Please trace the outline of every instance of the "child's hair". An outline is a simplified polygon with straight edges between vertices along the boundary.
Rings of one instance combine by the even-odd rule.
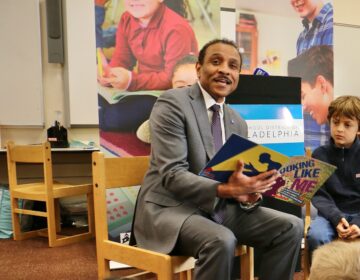
[[[356,96],[351,96],[345,95],[347,96],[341,96],[332,101],[329,106],[327,119],[330,121],[332,117],[343,116],[350,118],[354,118],[358,121],[359,130],[360,132],[360,98]]]
[[[309,83],[313,88],[315,84],[317,76],[321,75],[328,81],[333,85],[333,68],[334,58],[332,46],[322,45],[312,47],[293,59],[288,62],[288,76],[297,77],[302,78],[302,81]]]
[[[310,274],[310,280],[358,280],[360,273],[360,242],[333,241],[324,245],[320,247],[314,251]]]
[[[183,0],[164,0],[165,5],[172,10],[181,16],[185,18],[187,17],[187,12],[185,4]]]
[[[183,65],[192,64],[196,64],[198,60],[197,56],[196,56],[192,54],[187,54],[189,55],[186,55],[177,61],[173,69],[173,76],[180,66],[181,67]]]

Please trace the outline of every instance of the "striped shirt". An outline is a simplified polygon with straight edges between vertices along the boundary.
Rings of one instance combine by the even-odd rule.
[[[328,123],[327,123],[320,125],[311,117],[309,113],[305,112],[304,112],[303,116],[304,122],[304,137],[305,137],[304,141],[305,147],[310,147],[313,152],[317,147],[327,144],[330,137],[330,128]]]
[[[333,46],[333,8],[331,3],[326,3],[328,4],[324,5],[317,17],[313,21],[311,26],[308,19],[304,18],[302,22],[304,26],[304,30],[300,34],[297,41],[297,55],[298,55],[305,51],[314,46],[321,45],[328,45]]]

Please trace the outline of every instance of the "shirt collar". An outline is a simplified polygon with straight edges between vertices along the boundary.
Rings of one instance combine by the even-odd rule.
[[[220,106],[220,110],[222,113],[223,109],[224,101],[220,103],[217,103],[211,96],[201,85],[199,81],[198,80],[198,84],[202,93],[205,103],[207,110],[209,110],[209,108],[215,104],[221,105]]]
[[[324,23],[328,15],[328,14],[332,12],[332,4],[330,3],[326,3],[322,8],[319,13],[314,19],[312,23],[313,26],[315,27],[320,24]],[[303,26],[307,29],[309,28],[310,22],[307,18],[304,18],[302,21]]]

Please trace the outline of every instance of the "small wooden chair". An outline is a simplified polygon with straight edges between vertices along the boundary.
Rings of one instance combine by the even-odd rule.
[[[159,280],[169,280],[174,279],[174,275],[179,273],[181,280],[191,280],[192,272],[195,262],[195,258],[184,256],[172,256],[108,240],[107,210],[106,197],[106,189],[139,185],[141,184],[144,176],[149,164],[149,157],[145,156],[139,157],[107,158],[100,152],[93,152],[93,180],[94,194],[95,216],[96,242],[98,269],[98,278],[103,279],[110,276],[109,261],[111,260],[129,265],[136,268],[156,274]],[[239,245],[235,253],[236,257],[241,255],[241,272],[242,280],[253,280],[253,249],[246,246]]]
[[[8,142],[7,147],[7,156],[8,172],[13,228],[13,234],[14,240],[21,240],[38,236],[44,236],[48,237],[50,247],[60,246],[92,238],[94,234],[93,201],[92,188],[92,184],[78,185],[63,184],[53,181],[52,169],[51,148],[49,142],[39,145],[16,145],[12,142]],[[88,225],[88,231],[77,234],[69,235],[60,235],[61,228],[59,199],[64,197],[77,196],[80,195],[87,195]],[[19,179],[17,175],[17,165],[27,163],[42,165],[43,169],[43,179],[40,183],[38,179],[36,182],[19,183]],[[47,228],[22,232],[21,228],[20,219],[20,215],[27,215],[43,217],[47,219]],[[46,208],[44,211],[31,210],[20,207],[19,199],[25,200],[45,202]]]

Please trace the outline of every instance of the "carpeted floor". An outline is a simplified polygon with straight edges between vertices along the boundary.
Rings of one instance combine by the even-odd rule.
[[[33,280],[88,280],[97,279],[97,268],[96,257],[95,240],[86,241],[62,247],[50,248],[48,246],[47,239],[41,237],[22,241],[14,241],[11,239],[4,239],[0,240],[0,262],[1,266],[0,275],[0,279],[9,280]],[[120,279],[124,276],[138,272],[134,269],[126,269],[124,270],[118,270],[114,271],[114,276],[113,280]],[[299,271],[293,279],[298,280],[303,279],[303,274]],[[132,278],[135,279],[157,279],[153,276],[149,275],[145,277]]]

